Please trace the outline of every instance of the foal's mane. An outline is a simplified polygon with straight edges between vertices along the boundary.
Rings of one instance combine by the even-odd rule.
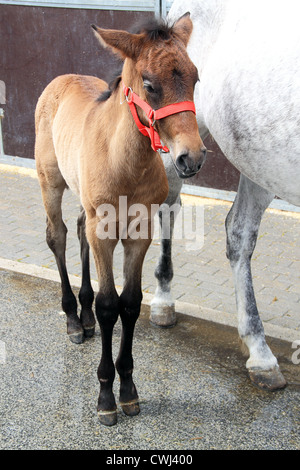
[[[152,19],[143,23],[139,23],[134,26],[130,32],[134,34],[145,34],[145,39],[152,42],[160,39],[163,40],[168,40],[171,38],[173,27],[173,25],[169,25],[168,22],[163,19]],[[122,69],[118,68],[118,69],[113,75],[113,77],[109,83],[108,89],[103,92],[97,99],[98,102],[103,102],[110,98],[113,92],[117,90],[121,79],[121,75]]]
[[[146,38],[151,41],[155,41],[159,39],[166,40],[170,39],[172,34],[173,26],[174,25],[170,25],[166,20],[162,19],[151,19],[146,22],[139,23],[135,26],[131,32],[135,34],[145,34]]]
[[[97,99],[98,102],[103,102],[109,99],[113,92],[118,89],[119,84],[121,80],[121,76],[122,68],[120,71],[119,67],[117,71],[115,71],[114,76],[109,83],[108,89],[101,93],[99,97]]]

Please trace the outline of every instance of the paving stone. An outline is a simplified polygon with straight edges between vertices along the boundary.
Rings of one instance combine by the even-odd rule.
[[[252,269],[258,307],[263,321],[288,328],[300,329],[300,221],[298,216],[276,211],[267,211],[263,218],[256,247],[252,261]],[[174,268],[173,297],[183,302],[192,303],[236,315],[234,288],[230,265],[226,257],[226,236],[224,224],[229,208],[228,203],[214,204],[209,201],[204,205],[204,244],[201,249],[188,251],[186,243],[180,239],[173,242],[173,262]],[[49,249],[45,240],[45,215],[38,180],[24,175],[5,172],[0,175],[0,257],[50,268],[57,270],[53,254]],[[79,245],[77,237],[77,219],[80,209],[80,204],[77,198],[68,190],[63,197],[63,215],[68,228],[67,251],[67,266],[70,274],[81,276]],[[154,293],[156,286],[154,272],[160,252],[160,241],[155,239],[145,258],[143,277],[143,287],[145,292]],[[121,242],[116,248],[114,256],[114,270],[115,282],[119,287],[123,282],[123,255]],[[93,260],[91,260],[91,276],[95,281],[97,277]]]

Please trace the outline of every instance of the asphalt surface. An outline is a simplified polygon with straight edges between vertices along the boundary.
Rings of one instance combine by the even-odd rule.
[[[143,274],[143,309],[136,328],[134,344],[135,371],[134,375],[141,402],[141,414],[131,419],[118,410],[118,424],[111,428],[101,426],[96,412],[99,387],[96,371],[100,360],[101,340],[98,326],[95,337],[80,345],[71,344],[66,335],[65,316],[61,314],[61,297],[55,260],[45,241],[45,215],[33,161],[10,157],[0,164],[0,449],[63,449],[104,450],[113,456],[118,451],[191,451],[213,449],[300,449],[300,335],[300,277],[299,212],[268,210],[263,219],[252,265],[257,302],[271,348],[277,357],[289,385],[284,391],[269,393],[257,389],[250,383],[245,366],[246,358],[241,354],[236,327],[236,307],[230,267],[225,255],[225,237],[224,220],[232,203],[203,198],[183,197],[183,204],[202,205],[204,218],[204,243],[202,249],[188,251],[184,240],[173,240],[174,279],[173,292],[179,322],[174,329],[161,330],[149,324],[149,306],[156,287],[154,272],[160,248],[159,239],[154,240],[146,257]],[[63,208],[65,221],[68,227],[67,264],[72,284],[78,293],[81,271],[76,226],[80,202],[66,191]],[[117,247],[114,262],[115,281],[118,288],[122,286],[122,250]],[[120,339],[120,323],[115,328],[113,351],[116,358]],[[91,273],[96,287],[95,269],[92,262]],[[115,393],[118,397],[118,378],[115,379]]]
[[[299,365],[293,364],[291,343],[269,338],[269,342],[289,383],[284,391],[270,393],[256,389],[249,381],[245,367],[245,359],[240,352],[236,329],[180,314],[177,326],[171,329],[157,329],[149,323],[149,309],[144,307],[137,324],[134,343],[135,370],[134,376],[141,403],[141,413],[134,418],[126,417],[119,408],[117,426],[106,428],[99,423],[96,410],[99,387],[96,373],[100,358],[101,340],[98,326],[95,337],[80,345],[71,344],[66,335],[65,318],[60,311],[60,287],[58,283],[0,269],[0,448],[7,450],[77,449],[84,450],[107,450],[113,455],[119,450],[142,451],[191,450],[218,449],[266,449],[300,450],[300,396]],[[120,337],[120,322],[115,327],[113,353],[116,358]],[[118,378],[115,379],[115,393],[118,397]]]

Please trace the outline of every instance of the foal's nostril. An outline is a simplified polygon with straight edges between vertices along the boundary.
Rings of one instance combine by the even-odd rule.
[[[177,168],[183,172],[185,172],[187,169],[187,165],[186,161],[188,156],[188,154],[181,154],[176,160],[176,164]]]
[[[177,170],[183,174],[186,177],[192,176],[200,170],[206,159],[206,149],[204,146],[200,149],[200,153],[192,154],[194,153],[185,152],[179,155],[176,160],[176,164]]]

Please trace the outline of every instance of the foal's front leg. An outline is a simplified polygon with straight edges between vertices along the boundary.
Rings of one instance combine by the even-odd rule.
[[[115,288],[113,273],[113,252],[118,240],[116,239],[101,239],[97,237],[96,230],[98,220],[96,218],[87,219],[86,225],[87,237],[93,251],[99,282],[99,291],[96,297],[96,316],[100,326],[102,342],[102,351],[101,360],[98,369],[98,377],[100,384],[100,392],[98,402],[98,414],[101,423],[108,426],[116,424],[117,420],[117,408],[113,391],[113,384],[115,376],[115,368],[112,355],[112,338],[114,326],[117,321],[120,309],[120,300]]]
[[[121,303],[121,308],[120,313],[122,324],[122,334],[120,350],[116,363],[116,367],[120,377],[120,403],[124,413],[130,416],[136,415],[140,412],[138,395],[132,378],[133,368],[132,345],[135,325],[140,313],[142,297],[141,283],[142,267],[145,255],[151,242],[149,239],[141,239],[135,240],[127,239],[122,241],[124,248],[124,286],[123,291],[120,297]]]

